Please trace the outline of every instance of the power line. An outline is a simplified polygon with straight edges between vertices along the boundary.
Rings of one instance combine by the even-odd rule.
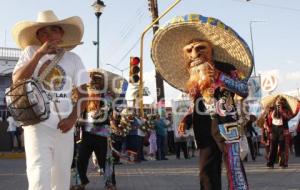
[[[247,3],[249,3],[260,6],[269,8],[273,8],[277,9],[286,10],[297,12],[300,12],[300,9],[293,8],[289,7],[279,6],[268,4],[263,3],[259,3],[251,1],[247,1]],[[241,2],[245,2],[245,0],[233,0],[231,1]]]
[[[121,35],[121,40],[126,40],[131,33],[137,25],[138,24],[132,23],[134,24],[130,26],[127,31],[122,34],[124,35]],[[139,16],[138,15],[139,19],[137,23],[140,23],[142,19],[145,15],[145,12],[141,12]]]
[[[122,62],[123,62],[125,58],[127,58],[130,53],[137,45],[140,40],[140,37],[133,45],[122,57],[122,58],[114,65],[117,66]]]
[[[145,16],[145,11],[143,10],[144,6],[144,3],[142,3],[138,8],[133,16],[129,21],[128,23],[124,25],[120,31],[120,34],[121,38],[117,39],[115,37],[114,42],[111,42],[109,47],[107,49],[110,51],[107,51],[112,53],[106,55],[104,60],[110,57],[114,57],[111,55],[114,54],[114,56],[117,54],[116,50],[121,50],[120,45],[124,45],[126,40],[130,38],[127,37],[130,35],[137,25],[137,23],[140,23]],[[111,62],[110,60],[109,62]],[[116,47],[117,46],[119,47]]]

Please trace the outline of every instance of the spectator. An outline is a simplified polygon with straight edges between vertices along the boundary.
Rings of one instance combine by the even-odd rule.
[[[181,150],[182,150],[184,154],[184,158],[187,159],[188,159],[187,141],[187,138],[185,133],[180,133],[178,138],[175,139],[176,154],[176,158],[179,159],[180,159],[180,154]],[[179,128],[187,128],[184,126],[181,125],[186,125],[182,120],[179,125],[180,125]]]
[[[172,115],[173,114],[169,113],[166,119],[167,131],[167,142],[169,154],[170,152],[171,154],[175,152],[175,148],[174,135],[173,122]]]
[[[166,125],[164,121],[164,120],[161,119],[159,114],[157,114],[156,117],[156,119],[154,123],[157,137],[157,160],[168,160],[165,156],[164,144],[165,142],[165,131]]]
[[[135,113],[130,110],[128,110],[128,118],[132,127],[127,136],[126,137],[126,147],[127,151],[137,153],[138,151],[138,130],[140,123],[135,114]]]
[[[137,130],[138,139],[137,148],[138,146],[137,153],[137,157],[138,161],[147,161],[144,157],[144,141],[146,134],[141,128],[142,125],[145,125],[146,120],[143,120],[137,117],[136,116],[137,123],[138,121],[139,126]]]
[[[157,139],[155,127],[152,127],[151,132],[150,130],[149,143],[149,154],[150,160],[155,160],[155,156],[157,152]],[[155,118],[151,118],[149,122],[150,122],[150,125],[154,125],[154,123],[153,123]]]
[[[253,126],[253,124],[256,120],[257,119],[256,116],[252,115],[250,115],[250,119],[249,120],[246,124],[245,127],[246,135],[248,143],[248,145],[249,147],[252,160],[253,161],[255,161],[257,152],[255,152],[255,147],[253,142],[252,139],[254,135],[256,136],[258,135]],[[245,159],[247,162],[248,156],[248,154]]]
[[[22,128],[18,126],[17,122],[14,120],[12,116],[9,116],[7,119],[8,125],[7,132],[9,133],[10,137],[10,143],[11,151],[14,151],[15,150],[14,145],[14,140],[16,137],[18,148],[18,150],[21,151],[22,149],[21,143],[21,139],[20,137],[22,132]]]

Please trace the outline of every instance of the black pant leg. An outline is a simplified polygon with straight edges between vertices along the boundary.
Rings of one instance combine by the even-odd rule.
[[[175,144],[176,154],[176,158],[178,158],[179,160],[180,156],[180,142],[176,142]]]
[[[175,151],[174,135],[174,131],[169,131],[167,132],[167,136],[168,148],[170,153],[174,153]]]
[[[138,136],[138,141],[137,146],[138,148],[137,157],[139,161],[144,160],[144,154],[143,149],[144,143],[143,145],[144,141],[144,137],[140,136]]]
[[[15,149],[14,148],[14,139],[15,133],[14,135],[15,132],[14,131],[10,131],[9,133],[10,137],[10,144],[9,142],[11,150]]]
[[[268,166],[273,166],[275,162],[277,156],[278,148],[278,139],[272,139],[271,142],[269,157]]]
[[[80,179],[82,184],[86,184],[90,182],[89,181],[87,177],[87,170],[89,162],[89,160],[93,151],[93,141],[90,139],[88,134],[83,134],[82,140],[80,144],[79,151],[79,153],[77,163],[77,167]]]
[[[22,142],[21,144],[21,138],[20,134],[15,133],[16,138],[19,151],[20,149],[21,151],[22,145],[21,147]]]
[[[187,142],[182,142],[182,148],[185,160],[186,159],[188,159],[188,153]]]
[[[115,170],[115,164],[113,164],[113,168],[112,177],[112,184],[115,185],[116,185],[116,181]]]
[[[75,157],[78,155],[78,149],[77,151],[78,147],[78,144],[76,143],[75,136],[74,137],[74,144],[73,157],[71,166],[72,170],[74,168],[76,168],[76,163],[75,163],[78,158]]]
[[[252,160],[255,160],[254,150],[254,146],[252,140],[252,138],[251,137],[247,137],[248,144],[250,151],[250,155],[251,153]]]
[[[161,136],[161,159],[165,159],[166,158],[165,151],[165,136]]]
[[[117,150],[120,154],[122,150],[122,137],[115,135],[113,136],[112,137],[112,141],[113,139],[112,145],[116,151]],[[119,163],[120,161],[120,156],[113,152],[114,161],[115,163]]]
[[[107,139],[106,137],[96,136],[94,137],[93,150],[94,151],[98,162],[99,167],[104,169],[105,171],[105,166],[107,151]]]
[[[284,166],[287,165],[286,158],[286,148],[289,148],[285,146],[285,140],[279,140],[278,143],[279,148],[280,152],[278,153],[280,153],[279,158],[280,156],[279,164],[280,166]]]
[[[296,157],[300,157],[300,134],[297,134],[294,138],[294,143],[295,155]]]
[[[200,148],[199,155],[200,175],[200,182],[201,190],[221,190],[222,186],[221,179],[221,170],[222,158],[222,154],[217,145],[214,143],[205,148]]]

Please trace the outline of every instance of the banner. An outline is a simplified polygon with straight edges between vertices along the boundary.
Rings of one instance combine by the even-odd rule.
[[[172,110],[173,122],[173,126],[175,138],[179,138],[178,129],[179,124],[182,119],[187,113],[191,104],[191,101],[189,100],[173,100],[172,103]]]
[[[261,81],[260,76],[253,76],[255,77],[250,77],[248,81],[248,94],[249,92],[247,99],[256,100],[260,100],[262,96],[261,87]]]
[[[261,112],[261,110],[260,101],[262,96],[261,81],[261,77],[259,76],[252,76],[254,77],[250,77],[248,81],[248,91],[249,93],[247,98],[247,102],[249,106],[249,114],[254,114],[252,115],[259,116]]]

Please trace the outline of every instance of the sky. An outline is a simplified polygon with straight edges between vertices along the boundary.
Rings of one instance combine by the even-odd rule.
[[[278,92],[295,90],[300,87],[300,37],[299,33],[300,29],[300,0],[252,0],[248,2],[245,0],[182,0],[179,4],[160,20],[161,25],[176,16],[194,13],[217,18],[235,30],[248,44],[251,49],[250,21],[264,21],[252,23],[252,31],[256,73],[263,73],[269,71],[274,71],[278,73],[279,77],[279,84],[275,91]],[[140,52],[140,37],[145,28],[151,23],[151,15],[148,9],[148,0],[103,0],[106,5],[103,13],[100,18],[100,67],[121,75],[121,70],[124,70],[124,77],[128,77],[129,56],[139,56]],[[82,59],[87,69],[96,68],[96,46],[91,42],[97,39],[97,21],[91,4],[95,1],[89,0],[53,0],[49,1],[41,0],[9,0],[4,2],[0,14],[0,47],[17,47],[11,36],[11,30],[15,23],[22,20],[35,20],[39,11],[52,9],[61,20],[71,16],[78,16],[82,18],[85,26],[85,31],[83,39],[84,44],[77,47],[74,50]],[[144,76],[145,86],[148,86],[154,97],[156,97],[154,67],[150,55],[151,42],[153,35],[150,29],[144,40]],[[166,99],[178,98],[182,94],[165,83],[165,95]],[[176,0],[158,0],[159,13],[163,12]]]

